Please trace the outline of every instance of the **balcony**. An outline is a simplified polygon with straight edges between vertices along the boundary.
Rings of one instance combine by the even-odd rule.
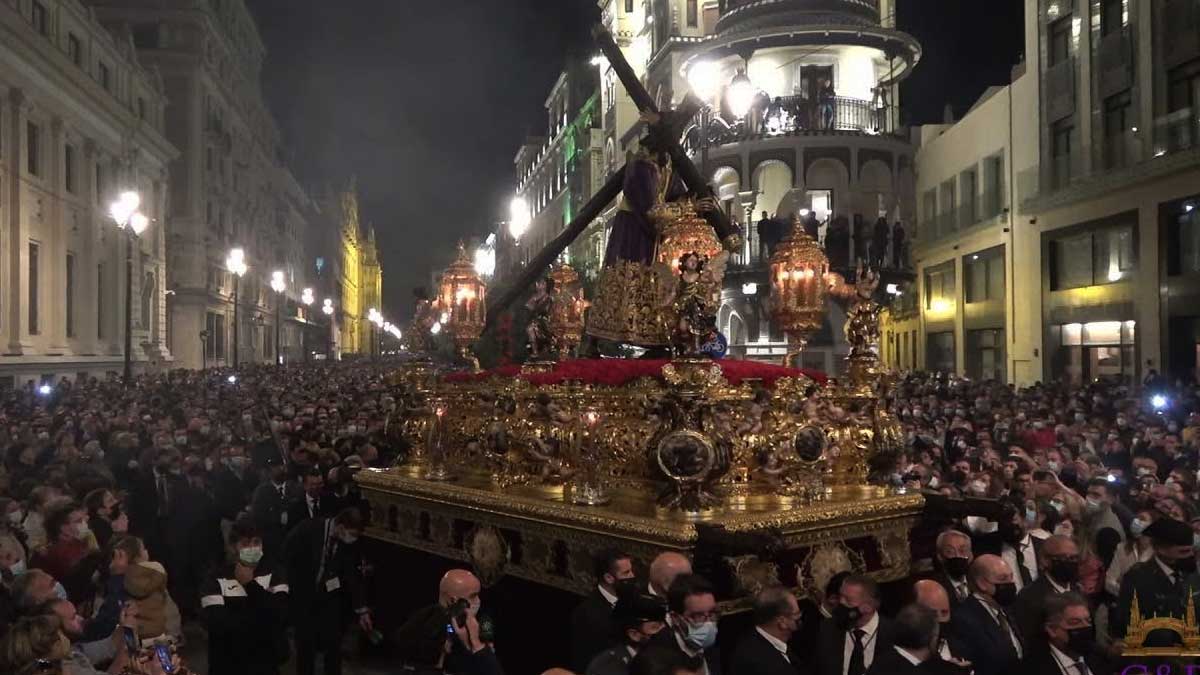
[[[873,108],[870,101],[845,97],[836,97],[829,103],[824,105],[800,96],[776,97],[766,111],[752,110],[745,119],[731,124],[718,116],[707,122],[707,146],[712,147],[776,137],[827,134],[861,134],[870,135],[891,134],[894,130],[892,108]],[[706,142],[698,124],[689,129],[684,140],[685,149],[690,153],[698,152]]]
[[[1047,68],[1045,75],[1045,89],[1047,122],[1055,122],[1071,115],[1075,108],[1075,81],[1076,61],[1072,58],[1067,58]]]
[[[805,23],[815,21],[829,21],[831,17],[842,17],[845,22],[857,20],[878,24],[880,20],[879,0],[721,0],[719,5],[720,17],[716,27],[718,33],[737,27],[744,28],[747,24],[756,25],[760,23],[771,22],[778,24],[793,16],[800,17],[788,23]]]
[[[1096,51],[1098,67],[1097,84],[1100,98],[1106,98],[1130,88],[1132,81],[1132,42],[1129,29],[1123,28],[1101,37]]]

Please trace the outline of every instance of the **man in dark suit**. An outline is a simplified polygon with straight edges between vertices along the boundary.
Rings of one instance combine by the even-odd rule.
[[[694,574],[680,574],[673,581],[668,591],[668,607],[667,626],[652,639],[650,644],[661,645],[685,658],[703,658],[703,675],[721,675],[721,661],[719,651],[716,647],[718,613],[713,588],[704,578]]]
[[[333,518],[318,518],[305,521],[288,535],[283,548],[283,561],[290,587],[292,618],[297,648],[297,675],[313,675],[317,652],[324,652],[324,675],[341,675],[341,642],[343,631],[342,610],[347,605],[353,609],[363,630],[370,633],[373,627],[370,611],[366,606],[364,583],[353,546],[361,534],[364,525],[362,517],[356,509],[346,509]]]
[[[998,555],[982,555],[973,562],[968,574],[973,594],[953,609],[951,621],[953,632],[964,641],[977,675],[998,675],[1011,672],[1018,666],[1025,650],[1018,628],[1006,609],[1015,599],[1016,594],[1012,571]]]
[[[872,665],[876,656],[893,648],[893,628],[890,621],[881,616],[878,611],[881,603],[879,588],[875,581],[865,576],[851,575],[844,580],[840,589],[841,603],[834,609],[833,618],[823,623],[817,647],[818,671],[819,675],[864,675]]]
[[[943,662],[969,668],[970,662],[968,650],[963,640],[954,633],[951,622],[952,612],[949,598],[945,589],[934,580],[920,580],[913,586],[917,603],[934,612],[939,624],[938,644],[936,646],[937,655]]]
[[[222,526],[227,536],[240,513],[248,507],[258,482],[258,477],[249,467],[242,443],[232,443],[224,450],[221,465],[214,468],[210,481],[212,489],[215,506],[222,521]]]
[[[905,675],[932,672],[925,666],[938,661],[935,650],[932,646],[936,642],[938,635],[938,621],[934,612],[919,604],[911,604],[901,609],[894,621],[894,645],[889,649],[878,652],[871,667],[867,672],[871,675]]]
[[[283,465],[281,456],[269,456],[266,460],[270,479],[258,486],[253,495],[251,506],[251,512],[262,535],[265,555],[270,556],[277,555],[285,537],[288,518],[287,506],[298,497],[299,488],[295,482],[287,480],[286,469]]]
[[[628,675],[630,663],[649,641],[665,627],[666,602],[661,598],[636,591],[621,594],[613,609],[611,618],[614,626],[621,633],[621,643],[604,650],[595,656],[584,671],[585,675]]]
[[[952,529],[944,531],[937,537],[934,563],[936,571],[927,577],[941,584],[947,592],[952,608],[967,598],[970,591],[966,576],[968,568],[974,558],[971,538],[964,532]]]
[[[1046,618],[1038,639],[1031,647],[1031,652],[1024,664],[1024,672],[1036,675],[1103,675],[1113,672],[1112,665],[1096,645],[1094,629],[1087,600],[1077,593],[1070,592],[1053,596],[1046,600],[1045,609]]]
[[[1192,530],[1188,524],[1163,516],[1146,528],[1144,534],[1152,539],[1154,557],[1131,567],[1122,580],[1116,612],[1110,615],[1110,633],[1114,640],[1124,640],[1135,593],[1142,617],[1153,616],[1183,618],[1188,597],[1188,577],[1197,572]],[[1177,642],[1176,636],[1166,631],[1151,631],[1144,644],[1148,647],[1171,646]]]
[[[182,474],[182,457],[178,451],[168,445],[164,445],[158,450],[152,467],[137,473],[137,477],[131,486],[130,532],[141,537],[154,560],[168,560],[172,557],[167,538],[170,517],[178,508],[181,498],[186,490],[186,481]]]
[[[288,532],[302,522],[315,518],[330,515],[324,508],[322,501],[324,482],[323,477],[319,469],[311,468],[302,476],[302,492],[291,501],[287,509],[287,523],[286,528]]]
[[[611,615],[620,595],[637,591],[632,560],[628,554],[612,549],[599,552],[594,561],[594,573],[598,583],[595,589],[577,605],[571,616],[571,643],[573,670],[583,672],[595,656],[618,642],[613,633]]]
[[[1026,642],[1030,643],[1041,634],[1045,619],[1043,611],[1047,598],[1077,590],[1080,561],[1078,547],[1072,538],[1060,535],[1055,535],[1048,538],[1042,546],[1041,573],[1037,580],[1020,591],[1010,610]]]
[[[792,636],[799,628],[801,613],[796,597],[792,592],[781,586],[772,586],[762,590],[755,596],[752,607],[752,618],[755,628],[742,639],[735,651],[732,663],[732,672],[738,675],[796,675],[801,669],[802,657],[789,650],[788,643]]]

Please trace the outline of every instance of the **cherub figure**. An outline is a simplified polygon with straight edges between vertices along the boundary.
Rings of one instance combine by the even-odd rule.
[[[672,307],[677,317],[674,340],[676,351],[691,355],[699,354],[701,345],[715,330],[715,319],[721,285],[729,255],[727,251],[722,251],[710,259],[695,252],[686,253],[680,258],[678,283],[667,304]]]

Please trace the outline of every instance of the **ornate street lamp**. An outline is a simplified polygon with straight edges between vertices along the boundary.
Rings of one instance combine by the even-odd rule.
[[[225,261],[227,270],[231,273],[233,281],[233,294],[232,298],[233,306],[233,368],[238,368],[240,363],[239,358],[239,287],[240,279],[248,270],[243,249],[239,247],[231,249]]]
[[[283,361],[281,350],[281,308],[283,300],[283,294],[286,289],[286,284],[284,278],[284,272],[277,270],[272,273],[270,286],[276,294],[275,321],[275,359],[277,365],[282,365]]]
[[[770,259],[770,279],[772,287],[771,321],[787,335],[789,346],[782,365],[789,366],[802,350],[810,336],[820,329],[826,313],[827,276],[829,271],[829,260],[819,244],[806,233],[803,224],[796,218],[788,235],[775,249]]]
[[[304,354],[304,361],[308,363],[310,355],[307,343],[308,327],[311,320],[310,310],[314,301],[313,288],[303,288],[301,296],[301,302],[305,305],[304,322],[301,328],[301,334],[302,350]]]
[[[333,360],[332,346],[333,340],[332,331],[333,333],[332,317],[334,310],[332,299],[327,298],[323,300],[322,312],[326,315],[328,324],[326,333],[327,343],[326,360],[329,361]]]
[[[589,304],[584,297],[578,273],[566,263],[560,263],[548,274],[554,284],[554,298],[549,320],[549,328],[560,360],[570,358],[582,339],[584,328],[584,315]]]
[[[753,84],[744,69],[740,69],[729,85],[727,93],[728,104],[733,115],[740,120],[745,118],[752,107],[756,93]]]
[[[526,201],[520,197],[514,197],[510,204],[509,234],[518,242],[526,231],[531,221],[530,209]]]
[[[460,241],[457,259],[443,273],[439,285],[438,306],[446,315],[445,326],[455,343],[461,356],[478,372],[479,368],[478,359],[472,354],[471,347],[481,334],[485,321],[486,286],[480,278],[466,252],[464,245]]]
[[[132,190],[122,193],[110,206],[110,214],[117,226],[127,233],[127,249],[125,291],[124,364],[123,374],[124,386],[129,387],[132,382],[132,278],[135,241],[148,226],[149,219],[138,210],[141,203],[140,195]]]

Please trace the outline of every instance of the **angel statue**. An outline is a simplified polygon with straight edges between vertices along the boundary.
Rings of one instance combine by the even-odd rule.
[[[698,355],[702,344],[716,329],[716,312],[718,308],[721,284],[729,256],[727,251],[723,250],[710,259],[695,252],[685,253],[679,261],[678,282],[668,304],[674,311],[677,321],[674,332],[673,344],[677,352],[687,355]]]
[[[404,341],[406,349],[412,354],[423,355],[430,351],[430,330],[438,318],[435,306],[424,287],[417,287],[413,289],[414,305],[414,315],[408,329],[404,334]]]
[[[873,356],[880,338],[879,325],[879,316],[882,306],[874,300],[874,294],[880,282],[879,273],[869,268],[865,268],[860,261],[857,267],[854,291],[844,330],[847,342],[851,347],[850,356]]]
[[[553,338],[550,327],[550,319],[553,306],[554,280],[548,277],[543,277],[536,280],[534,286],[534,292],[525,305],[530,314],[529,321],[526,327],[527,347],[530,361],[547,358],[553,343]]]

